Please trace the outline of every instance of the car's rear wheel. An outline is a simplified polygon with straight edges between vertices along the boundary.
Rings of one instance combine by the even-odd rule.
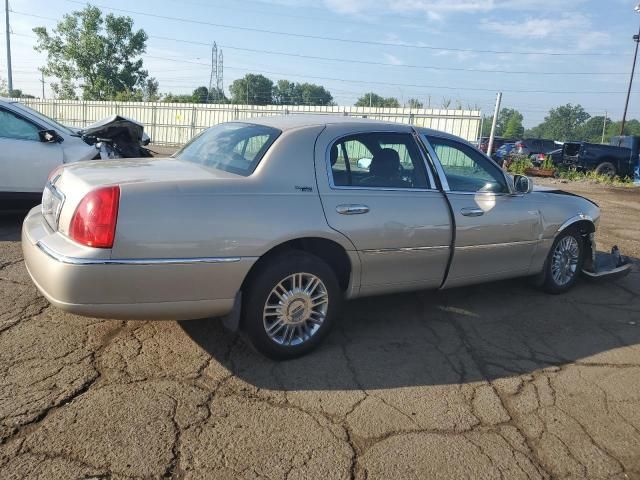
[[[294,251],[267,259],[264,265],[260,266],[249,282],[243,306],[243,321],[242,326],[254,347],[260,352],[270,358],[280,360],[298,357],[311,351],[319,344],[329,331],[333,322],[341,307],[342,295],[337,278],[331,267],[318,257],[307,253]]]
[[[557,294],[566,292],[574,286],[581,272],[584,259],[584,242],[579,232],[572,229],[561,233],[555,240],[545,263],[544,278],[543,289],[549,293]]]
[[[615,166],[610,162],[602,162],[604,163],[600,163],[596,168],[594,172],[600,175],[605,175],[611,177],[615,176],[617,172]]]

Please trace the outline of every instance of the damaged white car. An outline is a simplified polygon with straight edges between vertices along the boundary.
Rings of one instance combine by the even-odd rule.
[[[67,127],[44,115],[18,102],[0,99],[0,205],[5,208],[24,208],[39,203],[49,174],[56,168],[64,164],[95,159],[140,157],[151,156],[145,147],[150,140],[143,130],[143,126],[137,122],[120,116],[113,116],[82,129]]]

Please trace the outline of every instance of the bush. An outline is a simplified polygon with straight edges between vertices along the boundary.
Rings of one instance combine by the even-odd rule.
[[[525,155],[514,155],[511,157],[511,161],[507,168],[507,172],[514,174],[524,175],[526,170],[533,167],[533,163],[529,157]]]
[[[551,157],[548,155],[546,155],[544,160],[541,165],[540,168],[545,169],[554,169],[556,168]]]

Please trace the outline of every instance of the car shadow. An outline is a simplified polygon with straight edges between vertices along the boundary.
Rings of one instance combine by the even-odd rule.
[[[299,359],[283,362],[273,362],[253,351],[242,338],[225,331],[219,321],[205,320],[180,322],[182,329],[200,346],[237,376],[258,388],[274,390],[334,390],[385,389],[426,385],[443,385],[494,379],[523,374],[550,367],[559,368],[575,362],[616,363],[623,357],[634,355],[623,348],[640,344],[640,262],[634,258],[635,266],[631,275],[612,282],[581,280],[571,292],[563,295],[548,295],[533,288],[525,278],[443,291],[418,292],[360,299],[348,302],[333,331],[316,351]]]

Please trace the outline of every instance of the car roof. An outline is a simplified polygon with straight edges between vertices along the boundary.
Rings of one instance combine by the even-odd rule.
[[[330,125],[365,125],[374,129],[376,125],[393,125],[408,128],[412,125],[358,117],[318,114],[290,114],[288,115],[253,117],[248,119],[238,120],[235,122],[268,126],[284,131],[307,127]],[[454,139],[458,138],[444,132],[422,127],[413,127],[420,132],[429,135],[447,136]]]

